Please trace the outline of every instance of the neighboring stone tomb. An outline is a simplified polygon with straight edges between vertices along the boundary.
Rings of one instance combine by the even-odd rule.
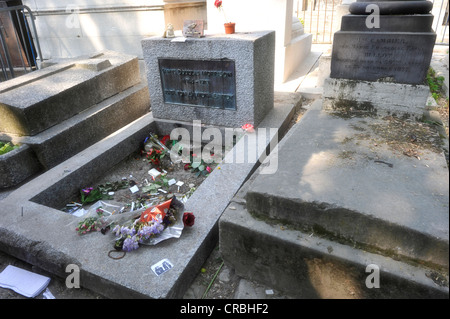
[[[200,38],[189,38],[182,42],[177,38],[173,39],[158,37],[147,38],[142,41],[145,62],[146,66],[153,116],[158,119],[186,122],[198,120],[205,124],[237,128],[248,123],[257,126],[274,106],[274,58],[275,32],[269,30],[263,32],[238,33],[229,35],[210,35]]]
[[[324,95],[326,108],[335,108],[339,99],[344,101],[351,101],[364,104],[367,109],[367,103],[372,103],[371,111],[383,111],[402,114],[420,118],[428,96],[429,89],[425,84],[425,79],[430,63],[436,35],[431,28],[433,17],[429,12],[432,8],[432,3],[428,1],[375,1],[359,0],[350,5],[349,9],[351,13],[342,17],[341,30],[335,33],[333,44],[330,79],[325,82]],[[414,106],[410,107],[412,96],[407,92],[414,92]],[[387,98],[384,93],[392,91],[398,92]],[[366,93],[361,95],[362,90]],[[381,95],[381,99],[376,98]]]
[[[141,78],[137,57],[109,51],[105,51],[91,55],[63,61],[46,62],[47,67],[0,84],[0,139],[23,145],[9,155],[0,156],[0,168],[3,178],[0,188],[7,188],[15,185],[43,169],[51,168],[150,111],[150,101],[146,84]]]

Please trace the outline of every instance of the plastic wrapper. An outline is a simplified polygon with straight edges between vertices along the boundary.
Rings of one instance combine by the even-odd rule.
[[[155,245],[170,238],[179,238],[184,228],[183,216],[184,210],[184,204],[175,197],[165,202],[148,208],[135,211],[117,216],[111,216],[110,220],[114,225],[112,231],[116,236],[114,248],[118,250],[130,251],[136,249],[141,245]]]
[[[91,205],[88,209],[84,209],[85,213],[76,220],[77,224],[76,231],[81,235],[87,234],[89,232],[96,231],[100,231],[105,234],[109,229],[108,227],[112,224],[114,219],[110,218],[115,214],[118,214],[123,208],[120,204],[106,201],[98,201]]]

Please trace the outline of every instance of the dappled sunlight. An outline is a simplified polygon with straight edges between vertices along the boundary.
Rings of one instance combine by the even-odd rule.
[[[317,194],[325,192],[335,191],[336,188],[333,182],[325,173],[330,166],[330,157],[333,154],[329,151],[323,151],[312,154],[307,162],[303,167],[302,178],[300,179],[299,186],[303,189],[307,188],[311,192],[302,192],[303,200],[311,199]]]
[[[315,258],[313,259],[305,259],[305,262],[308,268],[309,281],[321,299],[360,299],[364,296],[360,289],[361,284],[365,282],[359,282],[356,278],[355,274],[351,273],[348,268],[340,267],[338,263],[327,262],[322,259]]]

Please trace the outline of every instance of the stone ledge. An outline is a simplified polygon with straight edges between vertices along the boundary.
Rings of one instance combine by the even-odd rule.
[[[38,173],[42,168],[37,159],[35,154],[29,146],[23,143],[19,148],[0,156],[0,188],[9,188],[19,184],[28,178]]]
[[[321,101],[317,100],[280,143],[278,151],[270,156],[278,158],[278,172],[268,175],[258,174],[247,194],[247,208],[250,213],[275,221],[289,221],[295,228],[312,230],[350,245],[355,244],[389,256],[395,256],[405,261],[418,262],[438,268],[448,267],[449,230],[448,225],[448,171],[444,154],[421,148],[421,159],[405,156],[400,150],[388,148],[387,142],[398,142],[382,140],[377,134],[387,128],[382,118],[340,118],[321,109]],[[380,145],[374,146],[376,140]]]
[[[428,86],[385,82],[379,82],[361,81],[345,79],[327,78],[324,83],[323,96],[323,109],[333,111],[346,110],[351,108],[355,111],[363,111],[369,114],[386,115],[395,115],[399,117],[409,117],[415,119],[421,119],[426,108],[427,100],[430,93]]]

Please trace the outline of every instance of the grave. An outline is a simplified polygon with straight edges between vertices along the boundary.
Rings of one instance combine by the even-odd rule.
[[[322,102],[319,98],[279,143],[277,151],[269,156],[278,158],[278,171],[274,174],[263,174],[264,166],[254,173],[229,204],[219,221],[219,239],[221,253],[226,265],[235,269],[236,273],[243,278],[261,283],[300,298],[448,298],[449,215],[448,172],[445,156],[441,152],[419,147],[420,160],[413,156],[409,157],[391,145],[397,146],[404,142],[397,140],[391,144],[382,142],[390,125],[381,118],[357,117],[342,118],[322,109]],[[373,272],[374,266],[379,270],[380,286],[375,288],[366,282]],[[390,124],[402,129],[401,121]],[[405,126],[415,129],[414,123]],[[408,134],[408,130],[400,129],[403,133]]]
[[[69,275],[64,271],[69,264],[79,265],[81,273],[81,286],[111,298],[181,298],[184,294],[206,259],[216,246],[218,238],[218,220],[226,206],[245,180],[259,163],[234,163],[233,157],[240,153],[249,139],[254,143],[258,138],[258,133],[248,134],[246,138],[241,139],[212,173],[200,186],[185,204],[185,211],[192,211],[196,217],[195,226],[184,230],[180,238],[165,241],[155,246],[144,247],[130,253],[120,260],[113,260],[106,254],[111,250],[114,237],[109,233],[105,236],[99,233],[90,234],[80,237],[74,229],[78,220],[73,216],[60,210],[81,188],[91,184],[129,155],[139,150],[141,144],[150,131],[160,135],[153,115],[149,113],[42,174],[16,190],[1,202],[2,208],[0,222],[0,250],[63,278]],[[299,94],[283,94],[278,96],[273,109],[260,124],[260,128],[276,128],[280,136],[284,131],[300,100]],[[171,270],[158,277],[152,271],[150,267],[167,258],[173,266]],[[270,143],[275,143],[277,135],[265,136],[264,143],[259,149],[258,159]]]
[[[225,263],[243,278],[262,283],[301,298],[448,298],[449,215],[448,168],[442,149],[442,140],[437,131],[419,138],[413,134],[423,135],[424,125],[414,120],[423,116],[430,89],[423,83],[430,62],[435,36],[431,29],[430,5],[427,1],[360,2],[350,5],[351,14],[343,17],[341,30],[335,34],[331,62],[331,76],[325,80],[323,98],[315,101],[301,119],[279,143],[277,151],[269,156],[278,160],[278,170],[273,174],[264,174],[264,165],[253,174],[232,200],[219,221],[220,250]],[[380,5],[380,29],[369,29],[366,24],[370,13],[365,10],[369,4]],[[379,274],[380,286],[368,281],[375,273]],[[440,146],[434,148],[418,142],[433,140]]]
[[[258,129],[253,133],[245,133],[242,137],[194,193],[185,204],[185,211],[192,212],[196,215],[195,226],[185,230],[180,238],[165,241],[155,246],[145,247],[127,254],[125,258],[115,260],[108,257],[108,252],[112,249],[113,237],[106,237],[98,233],[79,237],[74,229],[78,220],[60,210],[81,188],[93,183],[129,155],[139,150],[150,131],[161,136],[160,126],[182,126],[190,119],[173,120],[161,119],[148,113],[49,170],[13,192],[1,202],[2,208],[0,223],[0,249],[63,278],[67,276],[66,265],[73,264],[80,266],[82,286],[111,298],[181,298],[216,244],[218,237],[218,220],[230,200],[264,157],[269,146],[278,142],[278,134],[282,135],[300,102],[301,96],[295,93],[273,94],[273,81],[257,77],[245,81],[240,74],[252,74],[253,61],[248,61],[247,69],[241,70],[241,62],[236,61],[236,97],[236,107],[238,111],[246,107],[240,104],[242,85],[255,80],[257,86],[262,82],[272,82],[271,92],[263,96],[271,97],[270,108],[265,111],[265,116],[252,114],[258,118]],[[234,51],[229,47],[248,48],[262,44],[253,33],[238,40],[236,35],[227,40],[222,37],[215,38],[224,50]],[[224,58],[218,53],[212,56],[205,55],[211,43],[208,39],[197,39],[181,44],[204,53],[207,61],[202,67],[210,67],[209,61]],[[236,157],[248,158],[250,152],[247,145],[257,145],[252,161],[236,162]],[[152,270],[152,266],[171,265],[170,270],[158,276]],[[189,51],[178,50],[176,57],[183,60],[193,59]],[[164,47],[172,45],[165,39],[155,39]],[[273,40],[273,32],[261,33],[268,40]],[[148,79],[160,76],[160,68],[156,67],[157,74],[150,74]],[[206,127],[190,126],[192,130],[200,130],[201,135]],[[273,65],[266,63],[266,68],[273,71]],[[219,111],[235,112],[228,109],[212,109]],[[144,52],[149,40],[143,40]],[[214,69],[207,72],[227,72]],[[271,57],[274,53],[264,52]]]
[[[155,118],[159,119],[186,122],[200,120],[203,124],[239,128],[248,123],[257,127],[264,118],[273,107],[274,67],[274,56],[275,32],[257,32],[239,33],[228,35],[209,35],[199,38],[189,38],[180,42],[178,39],[155,37],[144,39],[142,43],[152,105],[152,111]]]
[[[343,104],[354,104],[354,108],[369,109],[374,112],[410,116],[417,119],[421,117],[429,94],[425,81],[431,58],[436,36],[431,27],[433,18],[430,12],[432,5],[430,1],[368,1],[362,0],[352,3],[349,7],[350,14],[342,17],[341,30],[335,33],[333,43],[330,79],[325,80],[324,93],[324,108],[329,109],[337,108]],[[383,95],[387,92],[397,92],[388,96]],[[410,107],[411,100],[414,100],[414,105]],[[414,92],[413,98],[410,92]]]
[[[1,187],[10,187],[43,170],[51,168],[149,111],[150,104],[146,82],[141,78],[137,57],[109,51],[104,51],[99,53],[67,60],[47,61],[45,68],[0,84],[0,115],[2,119],[0,126],[0,139],[27,146],[20,150],[22,157],[29,156],[29,160],[15,161],[14,168],[6,168],[14,158],[2,156],[2,166],[11,176],[8,183],[3,182]]]

